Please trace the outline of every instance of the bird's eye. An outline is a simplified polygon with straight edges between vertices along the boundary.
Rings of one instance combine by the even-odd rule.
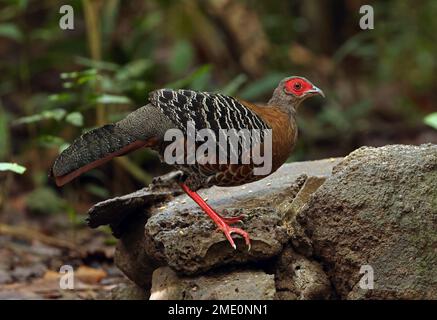
[[[299,90],[303,87],[302,86],[300,82],[295,82],[293,86],[293,87],[295,90]]]

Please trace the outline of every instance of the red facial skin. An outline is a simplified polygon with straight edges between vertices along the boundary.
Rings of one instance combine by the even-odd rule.
[[[301,96],[311,89],[313,89],[313,85],[303,79],[299,78],[295,78],[288,80],[285,84],[285,90],[290,93],[294,94],[296,96]]]

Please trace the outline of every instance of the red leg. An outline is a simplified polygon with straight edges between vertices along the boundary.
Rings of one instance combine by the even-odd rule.
[[[183,183],[179,183],[181,187],[188,196],[192,198],[215,223],[218,227],[224,234],[230,243],[233,248],[236,249],[236,246],[232,237],[231,236],[232,233],[236,233],[241,235],[245,240],[248,250],[250,250],[250,239],[248,233],[241,229],[229,226],[229,223],[240,221],[240,217],[230,218],[224,218],[219,215],[199,196],[196,192],[191,190],[188,186]]]

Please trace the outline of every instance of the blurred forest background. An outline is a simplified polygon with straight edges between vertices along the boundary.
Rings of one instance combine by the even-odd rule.
[[[93,203],[138,189],[151,182],[151,177],[168,171],[150,151],[137,152],[92,171],[59,191],[48,179],[48,171],[57,154],[80,134],[98,125],[119,120],[129,112],[145,104],[149,91],[160,87],[184,88],[225,93],[253,101],[266,101],[279,80],[288,75],[303,75],[325,91],[327,99],[310,99],[299,110],[300,141],[290,161],[297,161],[342,156],[363,145],[437,143],[437,2],[433,0],[416,2],[392,0],[386,1],[354,0],[315,1],[193,0],[134,0],[130,1],[104,0],[62,1],[0,0],[0,163],[0,235],[4,242],[14,238],[40,242],[71,251],[73,246],[62,242],[64,238],[77,245],[86,243],[97,248],[113,246],[113,240],[106,230],[90,231],[84,227],[84,214]],[[375,30],[361,30],[359,8],[365,4],[372,4],[375,14]],[[65,3],[74,7],[74,30],[61,30],[59,9]],[[9,276],[15,266],[3,266]],[[19,281],[12,275],[6,282]]]

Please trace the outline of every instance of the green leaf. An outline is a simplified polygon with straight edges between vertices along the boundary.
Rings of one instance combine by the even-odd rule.
[[[72,88],[74,84],[73,82],[64,82],[63,84],[63,88],[68,89]]]
[[[205,75],[210,74],[211,70],[211,65],[203,65],[193,72],[191,73],[187,76],[186,77],[171,83],[166,84],[164,87],[173,88],[173,89],[177,89],[189,86],[199,78],[204,79]]]
[[[60,145],[59,149],[59,153],[61,153],[67,149],[70,145],[69,143],[64,143]]]
[[[15,121],[16,124],[26,124],[33,123],[44,120],[53,119],[57,121],[59,121],[63,119],[66,113],[67,112],[63,109],[59,108],[55,109],[49,110],[44,111],[39,114],[37,114],[30,116],[20,118]]]
[[[46,119],[54,119],[58,121],[62,120],[64,117],[66,113],[67,112],[63,109],[59,108],[56,109],[48,110],[42,112],[43,117]]]
[[[122,67],[116,74],[116,79],[122,81],[124,81],[130,79],[139,77],[144,74],[144,72],[151,68],[153,64],[150,60],[144,59],[140,59],[131,62]]]
[[[220,90],[221,93],[225,95],[234,95],[238,90],[247,80],[247,76],[244,74],[240,74],[228,83],[225,87]]]
[[[281,73],[272,73],[246,86],[244,90],[240,94],[241,98],[250,100],[252,99],[256,99],[268,93],[272,93],[273,90],[278,84],[282,79],[286,77],[286,75]]]
[[[79,72],[75,71],[73,72],[65,72],[60,74],[60,78],[64,80],[69,79],[74,79],[78,77],[79,76]]]
[[[19,28],[15,24],[9,23],[4,23],[0,24],[0,37],[4,37],[12,39],[20,43],[23,39],[23,35]]]
[[[428,115],[424,118],[424,123],[432,127],[437,130],[437,112],[435,112]]]
[[[50,135],[46,134],[48,135],[42,135],[38,137],[38,141],[39,145],[40,145],[47,148],[57,147],[62,145],[66,142],[60,137]]]
[[[73,112],[69,114],[68,114],[66,118],[65,117],[66,122],[78,127],[82,127],[84,123],[83,116],[80,112]]]
[[[26,168],[16,163],[9,163],[1,162],[0,165],[0,171],[11,171],[18,174],[23,174],[26,170]]]
[[[43,120],[43,116],[41,114],[38,114],[30,116],[20,118],[14,121],[15,124],[27,124],[37,122]]]
[[[76,83],[80,85],[90,82],[95,81],[96,79],[99,75],[96,69],[89,69],[81,72],[79,74],[78,78],[76,79]]]
[[[193,60],[194,54],[193,49],[191,45],[188,41],[182,40],[177,42],[172,51],[171,57],[169,62],[169,66],[171,73],[175,76],[179,76],[191,66]]]
[[[57,102],[64,102],[71,101],[73,97],[71,94],[67,93],[60,93],[58,94],[53,94],[48,96],[48,100],[50,101]]]
[[[106,104],[127,104],[131,103],[131,101],[128,97],[124,96],[120,96],[107,94],[104,94],[97,97],[96,100],[97,103]]]

